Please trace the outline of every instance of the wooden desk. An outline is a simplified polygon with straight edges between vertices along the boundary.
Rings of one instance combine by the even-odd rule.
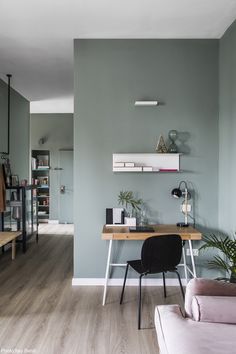
[[[109,275],[110,267],[115,266],[126,266],[126,264],[111,263],[112,243],[113,240],[124,240],[131,241],[138,240],[142,241],[152,236],[158,236],[172,234],[176,234],[180,235],[183,241],[188,241],[189,248],[191,260],[192,269],[190,269],[186,262],[186,255],[184,246],[183,248],[183,263],[178,265],[184,267],[185,273],[185,278],[187,283],[188,279],[188,272],[194,277],[196,277],[196,271],[193,253],[192,244],[192,240],[202,240],[202,234],[197,230],[191,226],[187,227],[178,227],[175,225],[150,225],[154,228],[154,232],[130,232],[128,226],[108,226],[104,225],[102,232],[102,240],[109,240],[108,252],[106,269],[105,276],[104,290],[103,297],[103,305],[105,305],[107,288],[108,281]],[[186,244],[183,242],[183,246]]]
[[[16,252],[16,238],[21,235],[22,235],[22,232],[18,231],[14,232],[0,232],[0,247],[1,247],[5,245],[10,242],[12,243],[12,260],[16,259],[15,258]]]

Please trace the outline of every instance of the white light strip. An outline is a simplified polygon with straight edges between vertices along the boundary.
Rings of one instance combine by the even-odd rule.
[[[156,106],[160,103],[158,101],[135,101],[135,106]]]

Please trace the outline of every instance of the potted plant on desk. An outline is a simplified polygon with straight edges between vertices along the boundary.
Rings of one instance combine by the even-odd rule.
[[[141,199],[136,199],[132,191],[120,191],[119,195],[118,196],[118,203],[124,207],[126,211],[125,220],[125,224],[129,225],[130,226],[136,226],[136,218],[137,214],[141,209],[142,203],[143,205],[143,200]]]
[[[221,255],[216,255],[213,260],[209,261],[208,263],[211,267],[215,267],[222,270],[227,272],[231,278],[222,278],[220,279],[228,281],[232,283],[236,283],[236,237],[231,238],[228,236],[224,236],[218,237],[214,234],[211,235],[204,236],[203,241],[205,242],[203,246],[200,247],[200,251],[202,249],[214,248],[218,249],[221,253]]]

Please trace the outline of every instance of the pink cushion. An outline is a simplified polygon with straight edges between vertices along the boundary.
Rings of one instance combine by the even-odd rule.
[[[194,296],[192,299],[192,313],[194,321],[208,322],[221,323],[236,324],[236,297],[218,296]]]
[[[229,324],[202,322],[197,322],[182,316],[179,306],[175,305],[163,305],[161,306],[157,306],[155,312],[155,322],[160,350],[160,354],[236,354],[236,325]]]
[[[186,314],[188,317],[192,317],[192,297],[196,295],[215,296],[236,296],[236,284],[227,283],[215,280],[212,280],[200,278],[195,278],[191,280],[190,280],[188,284],[187,283],[185,298],[185,308]]]

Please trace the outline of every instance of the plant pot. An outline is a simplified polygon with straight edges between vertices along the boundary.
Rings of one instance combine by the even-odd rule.
[[[134,217],[126,217],[125,216],[124,221],[127,226],[136,226],[136,218]]]

